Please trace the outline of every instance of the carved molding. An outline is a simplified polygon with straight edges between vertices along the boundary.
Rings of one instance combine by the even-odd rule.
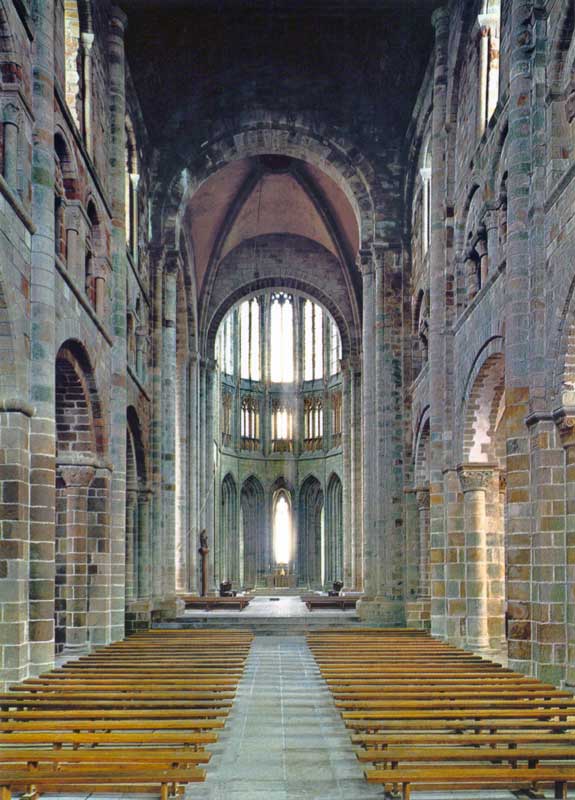
[[[460,465],[457,469],[458,474],[463,492],[465,493],[473,491],[486,491],[492,483],[494,476],[498,471],[498,466],[493,464],[485,463],[486,464],[470,464]]]
[[[77,465],[73,466],[59,466],[59,472],[67,488],[75,487],[88,488],[94,477],[97,470],[91,466],[82,466]]]

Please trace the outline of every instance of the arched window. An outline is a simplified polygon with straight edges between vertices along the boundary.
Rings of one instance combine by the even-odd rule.
[[[323,377],[323,314],[321,308],[317,305],[309,300],[304,300],[304,381],[320,379]]]
[[[127,116],[126,121],[125,184],[125,217],[126,243],[128,251],[136,263],[138,258],[138,195],[139,173],[138,155],[134,130],[131,120]]]
[[[294,381],[293,317],[293,297],[285,292],[272,293],[271,304],[271,335],[270,377],[272,383],[290,383]]]
[[[421,195],[421,226],[422,254],[424,258],[429,251],[431,240],[431,182],[432,166],[430,140],[429,137],[424,148],[423,153],[422,166],[420,172],[422,190]]]
[[[64,5],[65,81],[65,88],[66,104],[79,130],[82,118],[82,103],[81,80],[82,70],[80,45],[81,41],[80,20],[77,0],[65,0]]]
[[[285,489],[281,489],[276,494],[274,498],[273,519],[273,540],[274,556],[276,564],[289,565],[292,559],[293,546],[292,541],[292,517],[291,500],[289,494]]]
[[[242,449],[253,450],[258,449],[260,437],[259,410],[259,403],[256,397],[245,397],[242,399],[240,429]]]
[[[304,401],[304,448],[309,451],[320,450],[323,445],[323,408],[322,399],[317,397],[306,397]]]
[[[499,97],[500,28],[501,24],[501,15],[500,0],[484,0],[482,13],[477,17],[480,31],[479,80],[478,133],[482,136],[496,109]]]
[[[257,297],[244,302],[240,305],[240,370],[241,378],[246,380],[259,381],[261,376],[260,363],[260,305]]]
[[[226,317],[220,333],[218,344],[219,361],[221,370],[225,374],[230,376],[234,374],[234,323],[235,315],[233,311]]]
[[[330,375],[333,376],[339,373],[341,370],[342,346],[341,339],[337,326],[333,320],[329,320],[330,340]]]
[[[293,411],[282,401],[278,400],[274,400],[272,404],[272,448],[273,452],[291,452],[293,448]]]
[[[89,224],[86,237],[85,264],[85,291],[92,307],[100,312],[101,308],[97,308],[97,283],[98,279],[95,273],[95,259],[96,247],[99,234],[99,221],[94,203],[90,202],[87,209],[88,222]]]

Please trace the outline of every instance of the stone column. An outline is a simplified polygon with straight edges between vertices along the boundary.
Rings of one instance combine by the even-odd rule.
[[[565,668],[565,680],[570,685],[575,684],[575,415],[572,408],[571,413],[564,413],[558,420],[559,432],[564,451],[565,484],[564,488],[566,536],[564,557],[561,561],[565,563],[566,571],[564,585],[564,590],[567,594],[567,605],[568,614],[565,627],[566,639]]]
[[[174,597],[176,589],[176,547],[175,536],[176,514],[176,479],[175,460],[176,438],[176,351],[177,277],[179,262],[177,255],[171,254],[164,263],[162,374],[162,390],[163,394],[162,409],[163,424],[162,429],[162,465],[163,551],[162,555],[163,575],[162,583],[164,599]]]
[[[445,467],[444,432],[449,429],[446,364],[447,347],[446,266],[446,210],[444,204],[447,188],[447,151],[446,116],[448,73],[449,12],[445,6],[434,11],[432,22],[435,29],[435,53],[433,83],[432,133],[431,144],[432,164],[430,213],[431,227],[429,258],[430,287],[429,353],[430,433],[430,552],[431,574],[431,631],[438,636],[445,636],[447,624],[445,592],[445,556],[446,534],[444,478],[443,471]]]
[[[88,517],[87,510],[88,490],[95,474],[94,466],[74,465],[59,465],[59,471],[65,485],[66,511],[66,589],[65,593],[66,605],[66,648],[84,648],[88,643],[88,634],[87,617],[88,609],[87,550],[87,539]]]
[[[343,472],[343,496],[342,500],[343,526],[343,573],[342,578],[345,587],[353,587],[352,550],[353,546],[352,525],[352,424],[351,403],[351,375],[348,363],[342,363],[342,450]]]
[[[416,490],[416,496],[418,512],[419,532],[419,583],[418,592],[420,598],[428,598],[430,593],[429,578],[429,572],[430,568],[429,561],[429,487],[418,487]]]
[[[199,531],[199,488],[198,484],[199,468],[199,432],[198,409],[199,361],[199,355],[195,352],[190,355],[189,373],[190,377],[190,402],[189,406],[190,424],[189,457],[190,513],[190,528],[188,540],[188,592],[197,593],[198,582],[197,563],[197,554]]]
[[[352,586],[359,591],[364,589],[364,556],[362,520],[364,489],[362,478],[362,390],[361,367],[359,361],[352,360],[350,364],[351,380],[350,414],[351,420],[351,533],[352,543],[351,552]]]
[[[204,515],[205,521],[205,527],[208,533],[208,540],[211,553],[211,562],[209,574],[213,592],[217,590],[217,579],[214,571],[216,560],[213,550],[214,546],[215,521],[214,516],[215,507],[214,466],[214,438],[213,434],[214,426],[214,395],[216,368],[216,363],[210,359],[206,364],[206,405],[205,426],[206,430],[205,437],[205,455],[204,459],[206,479],[206,491]]]
[[[34,27],[34,58],[32,69],[34,128],[32,159],[32,215],[36,228],[32,241],[30,297],[31,301],[30,400],[37,412],[31,421],[30,506],[34,508],[34,518],[30,524],[29,604],[30,634],[30,674],[37,674],[51,668],[54,656],[54,602],[55,470],[55,317],[54,151],[54,0],[44,0],[35,4]]]
[[[475,652],[488,653],[490,643],[489,628],[487,549],[486,493],[493,481],[495,466],[487,464],[466,464],[458,467],[458,472],[464,494],[464,515],[466,566],[466,594],[467,628],[466,645]]]
[[[3,513],[0,522],[0,610],[0,687],[27,678],[28,662],[28,623],[33,630],[34,621],[28,622],[28,562],[30,553],[29,538],[29,483],[30,453],[29,428],[33,410],[28,404],[5,401],[0,404],[0,451],[3,460],[0,466],[0,493]],[[50,564],[54,561],[54,545],[45,543],[39,546],[38,559]],[[51,624],[45,635],[51,635],[53,629]]]
[[[138,546],[137,550],[138,562],[137,577],[138,575],[137,596],[140,599],[149,600],[151,595],[151,561],[152,555],[150,543],[150,501],[153,493],[148,489],[139,490],[137,495],[138,511],[138,521],[139,525],[138,536]]]
[[[154,604],[159,604],[162,596],[162,557],[163,519],[162,508],[163,504],[162,477],[163,410],[162,369],[163,343],[163,253],[159,250],[155,250],[153,254],[152,289],[152,354],[150,387],[152,396],[152,416],[150,438],[151,459],[150,457],[152,498],[151,517],[151,591]]]
[[[83,117],[82,121],[84,141],[89,155],[93,156],[92,117],[92,48],[94,40],[94,34],[91,32],[83,32],[80,34],[81,44],[83,79],[82,107]]]
[[[127,19],[123,11],[113,6],[109,22],[108,53],[110,104],[110,195],[112,210],[112,226],[111,249],[113,289],[112,294],[112,320],[113,338],[112,357],[110,454],[114,469],[111,482],[111,580],[112,584],[111,613],[111,637],[113,641],[123,637],[125,618],[125,500],[126,438],[125,434],[127,397],[126,387],[127,347],[126,312],[127,303],[126,288],[127,261],[126,250],[124,169],[125,171],[125,82],[126,78],[125,67],[124,37]]]
[[[373,256],[370,251],[362,250],[359,255],[363,290],[362,369],[363,382],[362,393],[363,519],[363,540],[364,592],[369,598],[377,595],[379,583],[379,567],[380,561],[379,544],[375,527],[375,512],[377,488],[377,472],[376,449],[373,442],[373,433],[376,428],[375,403],[375,282]]]
[[[137,576],[136,568],[137,564],[136,557],[136,551],[138,494],[135,489],[126,489],[126,529],[125,533],[126,539],[126,600],[133,600],[136,596],[136,574]]]
[[[509,93],[509,148],[507,258],[505,281],[505,393],[507,450],[507,558],[512,562],[521,562],[525,569],[519,575],[509,574],[507,582],[508,614],[510,635],[508,641],[510,667],[523,672],[531,672],[533,653],[531,640],[513,638],[514,621],[532,619],[531,599],[529,595],[530,580],[525,581],[525,573],[531,573],[532,548],[531,544],[532,526],[530,489],[531,485],[528,430],[524,422],[530,411],[530,348],[537,352],[541,344],[529,334],[538,317],[530,306],[530,284],[536,268],[531,258],[529,201],[533,171],[532,137],[533,59],[534,54],[533,5],[532,0],[512,0],[508,17],[510,74]],[[541,373],[538,365],[535,371]]]

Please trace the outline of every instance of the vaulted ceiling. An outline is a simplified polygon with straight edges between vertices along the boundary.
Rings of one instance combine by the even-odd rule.
[[[318,168],[298,160],[273,157],[247,158],[232,162],[206,181],[190,201],[187,211],[187,219],[192,237],[198,286],[202,285],[208,266],[221,260],[233,249],[247,239],[268,234],[293,234],[303,236],[319,243],[344,263],[353,263],[359,243],[356,218],[347,199],[340,188]]]

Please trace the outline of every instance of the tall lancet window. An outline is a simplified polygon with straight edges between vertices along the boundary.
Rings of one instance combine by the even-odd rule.
[[[288,493],[284,490],[280,490],[275,497],[273,523],[273,537],[274,555],[276,563],[285,565],[289,564],[292,558],[292,530],[291,505]]]
[[[431,177],[432,171],[431,148],[430,140],[428,139],[423,152],[422,166],[420,170],[421,188],[421,232],[422,256],[425,257],[429,250],[431,242]]]
[[[260,305],[257,297],[244,302],[240,305],[240,344],[241,378],[246,380],[259,381],[261,376],[260,363]]]
[[[331,319],[329,324],[330,336],[330,375],[333,376],[338,374],[341,370],[342,348],[341,338],[336,324]]]
[[[323,377],[323,316],[321,308],[309,300],[305,300],[304,305],[304,381],[320,379]]]
[[[478,134],[482,136],[496,109],[499,97],[500,32],[501,22],[501,5],[500,0],[484,0],[481,13],[478,18],[480,51],[479,56],[480,71],[479,81]]]
[[[223,373],[227,375],[233,375],[234,371],[234,310],[226,318],[224,322],[223,328],[220,334],[219,347],[219,355],[220,367]]]
[[[272,383],[290,383],[294,381],[293,310],[293,297],[285,292],[277,292],[272,295],[271,302],[270,359],[270,378]]]

